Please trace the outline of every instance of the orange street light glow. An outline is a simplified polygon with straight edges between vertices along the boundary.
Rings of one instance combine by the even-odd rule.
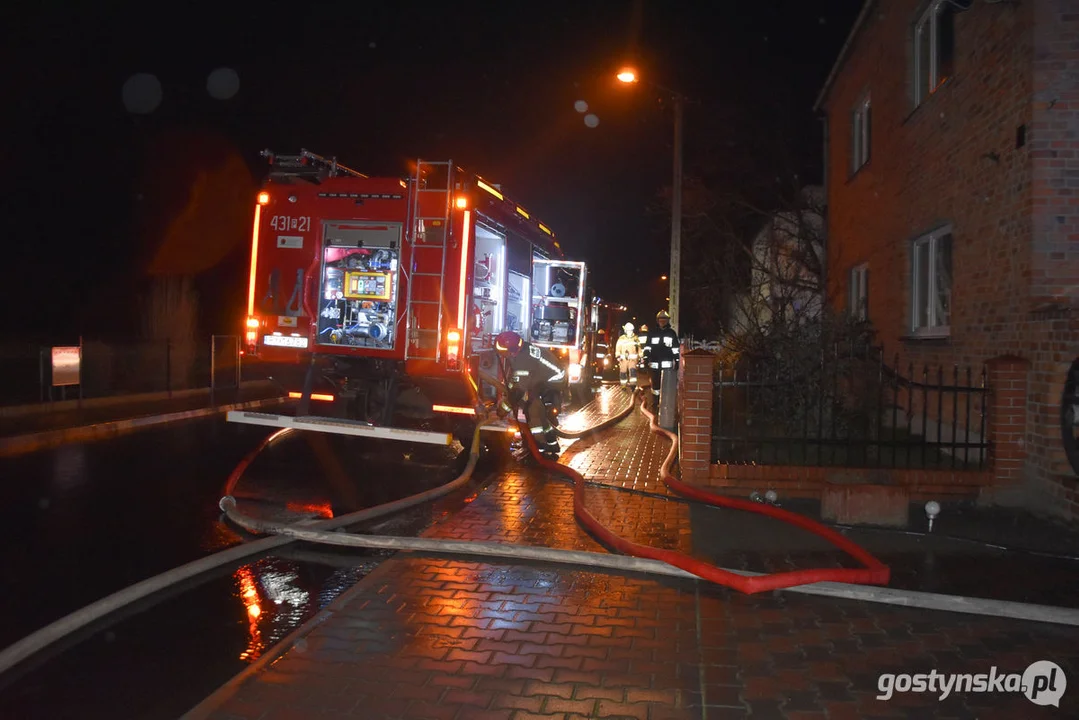
[[[631,68],[623,68],[616,76],[619,81],[623,83],[634,83],[638,81],[637,72]]]

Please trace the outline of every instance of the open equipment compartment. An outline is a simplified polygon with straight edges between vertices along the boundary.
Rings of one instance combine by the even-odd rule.
[[[569,349],[580,346],[587,318],[585,310],[586,268],[584,262],[551,260],[535,256],[533,260],[532,287],[532,319],[529,336],[533,343],[540,346]]]
[[[388,350],[395,348],[402,223],[390,222],[326,221],[323,226],[322,277],[318,316],[318,343],[322,345],[341,345]]]

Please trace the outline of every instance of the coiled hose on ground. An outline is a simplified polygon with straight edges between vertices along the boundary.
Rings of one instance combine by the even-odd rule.
[[[241,513],[233,496],[226,496],[220,500],[219,507],[231,521],[251,533],[275,535],[314,543],[373,549],[426,552],[541,561],[689,578],[693,575],[669,564],[646,558],[496,542],[354,534],[328,531],[314,526],[306,527],[258,519]],[[474,434],[469,464],[460,477],[448,484],[377,508],[379,516],[399,511],[444,495],[466,483],[478,457],[480,431],[487,418],[481,418]],[[634,407],[631,401],[625,410],[593,427],[567,435],[580,437],[611,425],[625,417]],[[517,420],[520,434],[531,442],[531,433]],[[554,462],[556,468],[566,467]]]
[[[644,559],[664,563],[694,576],[749,594],[819,582],[834,582],[868,584],[888,584],[889,569],[866,551],[834,531],[804,517],[781,509],[708,493],[681,483],[670,475],[670,465],[676,456],[678,444],[677,436],[655,426],[654,417],[641,406],[653,429],[672,439],[672,446],[661,468],[664,481],[676,492],[709,505],[745,510],[770,516],[808,530],[830,541],[866,565],[867,569],[820,569],[802,570],[751,577],[720,568],[679,552],[651,547],[627,540],[610,531],[589,512],[584,501],[585,479],[574,469],[543,457],[528,429],[515,417],[518,429],[532,456],[541,467],[571,477],[574,482],[574,515],[584,527],[606,545],[636,560]],[[341,534],[260,520],[240,513],[233,498],[225,496],[219,506],[232,521],[254,533],[275,533],[306,541],[356,547],[399,550],[411,550],[588,564],[595,566],[641,571],[641,564],[630,559],[594,553],[576,553],[552,548],[528,547],[505,543]],[[632,401],[626,413],[634,407]]]

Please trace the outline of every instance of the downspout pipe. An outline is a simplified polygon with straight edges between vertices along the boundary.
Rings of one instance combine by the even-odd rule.
[[[820,118],[822,129],[823,159],[822,172],[822,179],[824,190],[824,205],[822,209],[821,256],[820,293],[821,311],[823,315],[828,303],[829,293],[829,264],[830,256],[829,252],[830,182],[830,126],[827,114],[822,112]]]

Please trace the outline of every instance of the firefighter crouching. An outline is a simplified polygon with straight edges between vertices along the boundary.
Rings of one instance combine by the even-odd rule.
[[[652,411],[658,413],[660,405],[661,372],[666,369],[678,370],[680,362],[680,342],[677,332],[669,326],[669,314],[666,310],[662,310],[656,315],[658,328],[647,333],[644,339],[643,357],[650,376],[653,402]]]
[[[525,341],[516,332],[508,331],[498,335],[495,344],[498,355],[505,361],[504,382],[509,394],[509,412],[515,415],[518,407],[523,403],[531,434],[540,452],[546,457],[554,459],[560,452],[557,434],[551,424],[547,409],[542,396],[564,377],[564,371],[559,367],[555,356],[546,349]]]
[[[639,354],[639,342],[634,332],[634,325],[628,321],[623,327],[624,333],[617,339],[615,355],[618,361],[620,385],[624,387],[628,385],[635,388],[637,384],[637,369]]]

